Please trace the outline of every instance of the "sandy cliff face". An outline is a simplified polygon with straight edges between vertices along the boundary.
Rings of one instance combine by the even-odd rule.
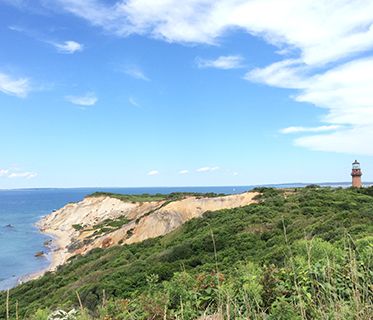
[[[126,243],[132,243],[142,241],[148,238],[151,238],[166,234],[175,229],[185,222],[193,218],[200,217],[205,212],[244,206],[253,203],[253,198],[256,194],[251,192],[251,193],[212,198],[203,198],[189,197],[185,199],[173,202],[172,202],[156,211],[152,214],[141,219],[139,224],[135,226],[133,236],[126,240]]]
[[[94,248],[101,247],[109,247],[113,245],[134,243],[166,234],[172,231],[190,219],[201,216],[205,212],[244,206],[255,202],[254,198],[257,193],[252,192],[242,194],[211,198],[187,197],[183,199],[170,202],[163,201],[143,202],[127,202],[107,196],[89,197],[78,203],[69,204],[45,217],[38,223],[39,229],[56,237],[56,248],[53,254],[52,270],[75,254],[83,254]],[[110,228],[106,225],[108,221],[120,221],[124,223]]]

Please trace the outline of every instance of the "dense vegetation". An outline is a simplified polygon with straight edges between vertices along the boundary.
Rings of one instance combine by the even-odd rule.
[[[165,236],[135,244],[102,249],[95,249],[85,256],[73,257],[70,262],[55,273],[49,273],[40,279],[23,284],[10,291],[9,306],[10,317],[14,320],[17,307],[20,319],[47,319],[47,315],[57,307],[68,311],[74,307],[78,309],[77,319],[196,319],[204,314],[218,314],[227,319],[370,319],[373,312],[373,189],[336,189],[313,186],[309,188],[286,190],[263,189],[258,203],[246,207],[207,213],[202,218],[191,220],[172,233]],[[4,292],[1,296],[0,319],[6,318],[6,296]]]
[[[225,194],[209,193],[205,193],[183,192],[175,192],[168,194],[159,194],[161,193],[153,194],[141,194],[135,195],[119,194],[107,192],[95,192],[87,197],[92,197],[107,196],[121,200],[127,202],[139,202],[162,201],[174,201],[182,199],[188,196],[205,197],[215,197],[222,196]]]

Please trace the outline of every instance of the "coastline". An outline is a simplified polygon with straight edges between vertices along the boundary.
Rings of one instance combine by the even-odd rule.
[[[56,270],[57,266],[63,263],[63,261],[60,253],[62,248],[66,247],[66,243],[62,241],[60,236],[56,233],[49,230],[47,232],[41,228],[40,224],[45,217],[44,215],[40,220],[32,224],[33,226],[37,228],[40,233],[45,235],[50,238],[50,244],[43,246],[47,249],[43,257],[43,258],[48,260],[48,266],[42,268],[36,271],[31,272],[11,278],[3,279],[1,280],[8,281],[8,285],[0,289],[0,291],[4,291],[15,288],[17,286],[32,280],[35,280],[41,277],[47,272]]]
[[[63,207],[43,217],[33,225],[41,232],[52,240],[48,245],[48,252],[44,257],[48,259],[49,264],[42,269],[20,277],[17,284],[21,284],[42,277],[45,273],[55,271],[57,267],[64,264],[71,255],[83,254],[95,248],[105,248],[110,246],[140,242],[147,239],[162,236],[174,230],[190,219],[201,216],[204,212],[245,206],[255,202],[256,192],[251,192],[213,197],[203,197],[189,196],[173,201],[164,205],[164,201],[128,202],[110,196],[88,197],[77,203],[68,203]],[[125,216],[125,223],[116,228],[111,229],[107,232],[100,233],[92,239],[89,238],[94,231],[92,225],[99,225],[108,220],[115,221]],[[86,232],[80,232],[73,226],[89,226]],[[70,253],[68,248],[73,243],[75,247]],[[79,247],[75,244],[84,244]],[[87,243],[83,242],[88,239]]]
[[[17,280],[17,285],[19,285],[32,280],[35,280],[41,277],[46,273],[51,271],[55,271],[57,268],[57,266],[63,264],[65,260],[65,255],[63,255],[63,250],[69,242],[63,236],[63,232],[56,232],[55,230],[45,229],[42,228],[41,223],[44,218],[43,216],[35,225],[38,228],[39,232],[44,234],[51,238],[51,244],[47,246],[48,251],[45,256],[49,261],[49,265],[45,268],[22,276]]]
[[[141,216],[147,211],[151,211],[156,204],[126,203],[114,198],[85,198],[97,189],[77,189],[66,190],[34,189],[0,191],[0,199],[6,206],[0,206],[1,217],[7,217],[6,222],[14,225],[23,224],[23,236],[29,231],[33,234],[45,235],[44,239],[36,236],[37,242],[28,243],[28,239],[24,236],[23,243],[27,253],[22,255],[22,259],[26,260],[28,265],[34,266],[25,269],[19,268],[13,271],[10,266],[10,271],[0,279],[0,291],[15,287],[21,284],[42,277],[45,273],[56,270],[59,265],[64,264],[69,257],[75,254],[83,254],[93,248],[102,246],[104,237],[100,237],[91,244],[73,252],[69,252],[67,248],[73,240],[79,241],[84,240],[71,225],[78,224],[90,225],[94,223],[99,223],[106,219],[116,219],[124,213],[130,220],[134,220]],[[166,194],[173,192],[199,192],[232,193],[237,194],[251,188],[237,186],[239,187],[192,187],[148,188],[103,188],[103,191],[125,194],[157,193]],[[126,239],[127,243],[141,241],[150,237],[155,237],[168,232],[168,225],[163,225],[161,217],[165,214],[160,212],[143,220],[131,239]],[[114,240],[113,245],[126,238],[127,230],[122,228],[109,236]],[[14,215],[10,209],[16,208],[28,215]],[[38,251],[45,251],[44,256],[38,259],[33,256]],[[43,240],[53,240],[44,249],[41,245]],[[185,219],[189,219],[192,215],[184,210],[183,214]],[[21,200],[18,208],[14,203],[14,197]],[[6,241],[2,243],[4,249],[11,250]],[[11,256],[7,261],[13,262]],[[20,256],[15,250],[14,255]],[[169,218],[174,219],[174,213]],[[152,228],[156,222],[157,228]],[[177,227],[173,223],[172,228]],[[17,263],[18,267],[22,263]],[[39,212],[43,213],[42,217]]]

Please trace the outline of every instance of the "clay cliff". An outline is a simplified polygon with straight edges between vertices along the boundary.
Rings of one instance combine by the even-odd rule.
[[[186,196],[177,200],[167,200],[143,202],[128,202],[109,196],[90,196],[77,203],[71,203],[60,209],[48,215],[39,221],[38,225],[41,231],[52,235],[55,239],[55,245],[50,270],[54,270],[59,265],[64,263],[70,257],[77,254],[84,254],[94,248],[128,244],[164,235],[174,230],[187,221],[193,218],[199,217],[206,212],[245,206],[255,202],[254,197],[258,194],[254,192],[241,193],[243,194],[213,197]]]

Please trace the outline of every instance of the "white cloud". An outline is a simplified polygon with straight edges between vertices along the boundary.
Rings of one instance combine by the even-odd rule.
[[[16,170],[8,169],[0,169],[0,177],[13,178],[20,178],[31,179],[36,177],[37,175],[37,173],[33,172],[28,172]]]
[[[311,127],[306,127],[294,126],[281,129],[280,132],[284,134],[300,133],[307,132],[317,132],[334,131],[340,128],[342,126],[336,125],[325,125],[327,126]]]
[[[98,100],[94,92],[89,92],[84,95],[80,96],[66,96],[65,99],[71,103],[74,104],[79,105],[84,107],[88,106],[92,106],[96,104]]]
[[[123,67],[123,72],[128,75],[136,79],[147,81],[151,81],[150,80],[141,69],[137,66],[128,66],[124,68]]]
[[[154,176],[159,175],[159,171],[155,170],[152,170],[148,172],[149,177],[150,176]]]
[[[33,178],[37,176],[37,174],[33,172],[13,172],[8,175],[9,178],[24,178],[29,179]]]
[[[140,107],[140,104],[132,97],[131,96],[128,100],[131,105],[136,107]]]
[[[315,128],[293,127],[282,129],[282,133],[318,132],[335,131],[331,133],[300,138],[295,140],[295,144],[315,150],[373,155],[373,145],[367,141],[366,137],[361,135],[373,131],[373,57],[366,58],[355,58],[350,61],[318,73],[309,74],[302,68],[296,65],[293,69],[287,64],[279,68],[272,65],[261,70],[257,69],[248,73],[247,78],[274,86],[293,88],[298,90],[292,98],[299,102],[307,102],[319,107],[324,108],[326,112],[321,120],[326,124]],[[357,147],[364,140],[365,146]]]
[[[53,44],[57,49],[59,52],[68,54],[72,54],[83,50],[83,45],[77,42],[73,41],[66,41],[62,43],[53,43]]]
[[[372,145],[371,141],[373,136],[373,126],[363,126],[361,127],[356,127],[349,129],[343,130],[328,134],[324,134],[301,137],[295,140],[295,145],[308,148],[317,151],[329,151],[341,153],[361,154],[373,156],[373,150],[371,146]]]
[[[11,25],[7,27],[9,28],[8,29],[12,31],[23,33],[27,33],[28,31],[24,28],[18,25]]]
[[[196,60],[197,66],[200,68],[214,68],[227,70],[230,69],[234,69],[243,67],[242,62],[243,64],[243,59],[241,56],[237,55],[232,55],[228,56],[221,56],[216,59],[203,59],[198,57]]]
[[[265,83],[265,84],[282,88],[301,89],[306,87],[308,82],[306,76],[307,72],[310,72],[310,68],[304,66],[300,60],[296,59],[286,59],[272,64],[263,68],[254,68],[243,77],[247,80],[260,83]]]
[[[189,170],[180,170],[179,173],[180,175],[184,175],[189,173]]]
[[[117,0],[113,6],[99,0],[58,0],[59,4],[66,10],[89,21],[93,24],[121,36],[136,34],[144,35],[170,42],[215,44],[230,30],[240,30],[262,39],[275,47],[274,52],[279,55],[279,61],[263,67],[253,69],[244,77],[248,80],[262,83],[272,86],[297,90],[292,98],[299,102],[306,102],[325,109],[325,116],[321,119],[324,126],[342,126],[333,132],[299,138],[294,142],[298,145],[317,150],[373,154],[373,143],[367,143],[364,148],[354,148],[356,141],[366,141],[362,134],[371,133],[373,129],[373,1],[359,0],[338,0],[332,1],[316,0],[186,0],[181,2],[176,0]]]
[[[60,53],[71,54],[84,50],[84,45],[72,40],[61,42],[51,40],[49,37],[38,31],[31,28],[18,25],[9,25],[8,29],[13,31],[18,32],[34,39],[41,42],[46,43],[56,48]]]
[[[233,172],[233,176],[238,176],[240,174],[237,172]]]
[[[0,72],[0,91],[4,93],[9,95],[13,95],[19,97],[26,97],[31,90],[30,81],[28,78],[15,78],[9,75]]]
[[[195,170],[198,172],[211,172],[221,169],[217,166],[212,167],[206,166],[205,167],[201,167]]]
[[[340,0],[333,1],[315,0],[282,0],[185,0],[181,3],[177,0],[120,0],[111,6],[100,0],[56,0],[66,10],[89,21],[93,24],[122,36],[127,36],[131,34],[143,34],[173,42],[213,43],[229,29],[240,29],[257,36],[263,37],[266,41],[279,47],[282,52],[287,52],[291,49],[300,49],[302,60],[309,64],[322,63],[335,60],[357,52],[373,48],[373,29],[371,25],[373,18],[373,2],[361,0],[354,1]]]
[[[8,169],[0,169],[0,177],[3,177],[8,175],[9,171]]]

